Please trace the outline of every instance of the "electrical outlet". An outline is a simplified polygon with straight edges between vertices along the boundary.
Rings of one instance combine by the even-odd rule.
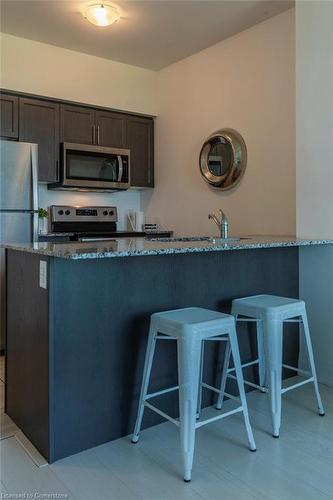
[[[39,286],[42,288],[47,289],[47,262],[42,260],[40,262],[39,282]]]

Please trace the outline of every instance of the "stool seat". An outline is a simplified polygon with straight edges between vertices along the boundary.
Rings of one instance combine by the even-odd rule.
[[[171,310],[163,312],[154,313],[151,317],[151,324],[156,330],[161,332],[166,335],[170,335],[176,338],[181,338],[186,335],[194,334],[202,339],[213,336],[215,331],[217,336],[227,332],[230,327],[234,327],[234,320],[233,316],[215,311],[197,307],[190,307],[181,309]]]
[[[251,296],[233,300],[232,306],[233,308],[233,313],[250,317],[263,319],[268,318],[281,320],[300,315],[305,308],[305,304],[302,300],[278,296],[264,294],[262,295]]]

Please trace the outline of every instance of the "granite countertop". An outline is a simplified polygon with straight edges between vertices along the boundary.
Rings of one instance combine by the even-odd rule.
[[[214,241],[206,237],[162,238],[152,240],[148,240],[144,238],[124,238],[107,241],[91,242],[71,242],[67,243],[43,242],[24,244],[13,244],[3,245],[4,247],[20,251],[38,254],[53,257],[72,259],[87,259],[140,256],[194,253],[218,251],[244,250],[265,248],[288,247],[294,247],[316,245],[333,244],[333,239],[299,239],[294,237],[284,236],[248,236],[236,240],[231,238],[227,243],[217,238]]]

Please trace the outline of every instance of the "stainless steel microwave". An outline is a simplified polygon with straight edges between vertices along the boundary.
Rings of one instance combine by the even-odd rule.
[[[48,185],[50,189],[63,189],[93,191],[108,191],[125,190],[130,187],[130,150],[126,149],[114,148],[92,145],[86,145],[70,143],[63,143],[61,146],[61,157],[59,177],[59,182]]]

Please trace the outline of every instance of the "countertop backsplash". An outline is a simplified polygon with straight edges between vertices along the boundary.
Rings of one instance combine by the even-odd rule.
[[[118,219],[117,230],[125,230],[129,229],[127,219],[127,213],[132,210],[137,211],[141,210],[140,196],[141,196],[139,191],[129,191],[110,193],[83,192],[67,191],[60,191],[48,190],[47,185],[43,184],[39,184],[39,207],[47,208],[52,205],[68,205],[99,206],[103,205],[116,206],[118,211]]]

